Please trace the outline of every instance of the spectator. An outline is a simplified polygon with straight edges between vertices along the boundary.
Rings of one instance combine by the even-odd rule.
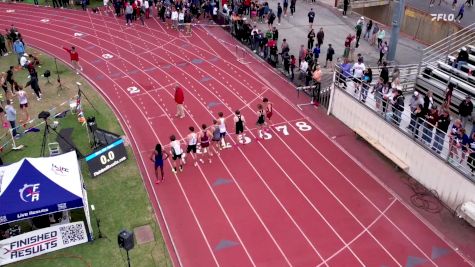
[[[444,108],[450,109],[451,104],[451,100],[454,88],[454,84],[450,83],[449,84],[447,88],[445,93],[444,104]]]
[[[388,45],[386,41],[385,41],[383,45],[380,48],[380,54],[378,62],[378,65],[381,65],[383,61],[384,56],[385,56],[388,51]]]
[[[74,46],[72,46],[71,49],[69,49],[65,47],[62,48],[69,53],[72,66],[76,70],[76,74],[79,74],[79,71],[83,71],[83,69],[81,65],[79,63],[79,55]]]
[[[375,103],[376,101],[376,107],[377,111],[380,111],[383,97],[383,89],[385,84],[383,78],[380,76],[377,83],[376,84],[373,88],[372,93],[371,91],[372,95],[374,92]]]
[[[444,141],[450,124],[450,119],[448,111],[446,109],[442,109],[441,113],[438,116],[436,123],[436,130],[434,138],[434,142],[432,148],[436,153],[440,154],[443,148]]]
[[[276,16],[272,10],[268,11],[270,12],[268,16],[268,26],[269,30],[272,30],[274,21],[276,17]]]
[[[380,28],[377,34],[378,49],[380,49],[383,43],[384,37],[385,39],[385,34],[386,34],[384,29]]]
[[[8,54],[8,52],[6,46],[6,42],[5,38],[1,33],[0,36],[0,55],[7,56]]]
[[[314,30],[315,29],[310,29],[310,31],[307,36],[308,40],[308,42],[307,49],[310,50],[313,48],[315,36],[316,36]]]
[[[343,3],[343,17],[346,17],[349,4],[349,0],[344,0]]]
[[[458,151],[461,145],[461,138],[464,136],[459,136],[460,134],[460,129],[462,129],[463,128],[460,119],[456,119],[453,124],[451,129],[449,133],[449,161],[455,155],[453,154],[458,155]]]
[[[291,1],[290,6],[291,17],[293,17],[294,12],[295,14],[296,6],[296,0],[289,0]]]
[[[468,142],[468,151],[469,155],[467,161],[467,163],[471,170],[471,175],[474,176],[475,172],[475,132],[472,132],[471,136]]]
[[[365,33],[363,37],[364,39],[369,40],[371,33],[371,32],[373,25],[373,21],[371,20],[369,20],[366,25],[366,28]]]
[[[394,66],[393,71],[391,77],[393,83],[396,79],[399,79],[400,75],[400,71],[398,67],[399,66]]]
[[[279,36],[279,32],[277,28],[275,27],[273,27],[272,34],[272,38],[274,41],[278,41]]]
[[[291,77],[292,82],[294,78],[294,70],[296,66],[296,59],[294,55],[291,55],[290,58],[290,65]]]
[[[376,38],[379,31],[379,27],[377,23],[375,23],[373,27],[372,33],[370,39],[370,45],[373,46],[376,44],[376,39],[378,38]]]
[[[126,24],[127,26],[132,25],[133,8],[132,5],[131,5],[127,2],[126,1],[125,12]]]
[[[434,104],[433,95],[432,91],[429,90],[423,100],[424,104],[424,113],[425,113],[429,112]]]
[[[383,67],[381,69],[380,76],[383,80],[383,83],[386,84],[389,82],[389,71],[387,67],[387,63],[385,60],[383,63]]]
[[[430,109],[425,115],[425,122],[423,128],[423,134],[422,138],[426,145],[430,146],[432,141],[433,133],[433,129],[436,124],[438,120],[438,113],[437,109],[435,105],[432,105]]]
[[[320,56],[321,51],[320,47],[317,43],[313,49],[313,53],[315,62],[318,64],[319,54]]]
[[[352,66],[353,79],[355,86],[354,92],[356,93],[360,88],[361,83],[366,67],[362,60],[357,61],[359,62],[354,63],[353,68]]]
[[[31,86],[31,87],[34,92],[36,96],[38,101],[40,101],[42,96],[41,89],[40,89],[37,75],[31,75],[30,82],[29,80],[25,86],[25,88],[29,86]]]
[[[338,81],[343,88],[344,89],[346,89],[347,86],[346,81],[352,76],[351,73],[352,64],[346,61],[344,61],[340,66],[340,71]]]
[[[350,34],[349,33],[345,40],[344,45],[345,48],[344,49],[343,58],[346,60],[350,59],[349,58],[350,53],[350,49],[351,43],[355,37]]]
[[[322,72],[320,67],[317,63],[315,71],[313,73],[312,77],[314,82],[315,88],[316,98],[314,99],[316,102],[317,107],[319,102],[320,102],[320,98],[321,84]]]
[[[312,28],[315,16],[315,11],[314,13],[313,9],[312,7],[308,13],[308,15],[309,27]]]
[[[452,67],[457,67],[458,70],[460,70],[462,66],[466,65],[469,58],[469,53],[468,55],[467,49],[468,48],[464,47],[459,51],[457,59],[453,62]]]
[[[359,46],[359,42],[362,32],[364,20],[364,17],[361,17],[360,21],[359,19],[355,27],[356,33],[356,48],[360,47]]]
[[[288,16],[287,15],[288,4],[288,0],[283,0],[283,9],[284,17]]]
[[[462,18],[463,18],[464,12],[465,4],[462,4],[460,7],[460,8],[457,15],[454,20],[455,21],[457,21],[457,18],[459,23],[460,23]]]
[[[302,61],[304,61],[307,53],[306,48],[305,50],[304,45],[301,45],[299,52],[299,66],[300,66]]]
[[[28,100],[26,92],[23,89],[23,87],[18,85],[17,88],[17,93],[19,100],[20,108],[22,111],[24,115],[24,120],[20,120],[20,123],[24,122],[25,123],[29,121],[30,119],[30,117],[28,111]]]
[[[279,2],[277,8],[277,14],[278,24],[279,26],[281,22],[281,18],[282,16],[283,10]]]
[[[20,61],[20,66],[23,68],[27,68],[29,63],[28,59],[28,55],[29,54],[25,53],[21,56]]]
[[[307,74],[308,66],[308,62],[304,60],[302,61],[301,61],[299,69],[300,69],[300,75],[299,79],[302,80]]]
[[[471,100],[471,96],[469,95],[467,95],[465,99],[461,102],[458,108],[460,119],[462,123],[462,126],[465,128],[468,121],[472,114],[473,110],[473,104]]]
[[[333,65],[332,60],[333,60],[333,56],[335,53],[334,49],[333,49],[331,44],[328,45],[328,46],[326,58],[325,65],[324,67],[327,68],[328,62],[330,62],[330,68],[333,69]]]
[[[320,48],[323,43],[324,39],[324,32],[322,27],[321,27],[316,36],[317,38],[317,43],[319,47]]]
[[[9,121],[12,131],[12,136],[18,139],[19,135],[16,130],[16,111],[14,107],[13,108],[12,103],[10,99],[7,99],[6,103],[8,104],[5,107],[5,111],[8,122]]]
[[[398,126],[400,125],[401,119],[401,114],[403,113],[404,109],[404,97],[401,90],[396,90],[395,96],[393,98],[393,122]]]
[[[19,66],[20,64],[20,60],[23,55],[25,52],[25,47],[23,43],[22,43],[20,39],[17,39],[13,44],[13,51],[17,56]]]
[[[184,118],[185,117],[184,104],[184,93],[182,88],[177,84],[175,87],[175,101],[177,105],[177,110],[176,117],[180,118]]]
[[[411,120],[410,124],[408,128],[411,133],[416,136],[418,135],[418,113],[416,112],[418,107],[423,105],[423,100],[417,91],[414,91],[414,93],[411,98],[410,101],[409,106],[411,114]]]

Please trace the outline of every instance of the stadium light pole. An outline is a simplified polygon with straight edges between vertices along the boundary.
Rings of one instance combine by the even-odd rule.
[[[398,40],[399,39],[401,24],[403,17],[405,6],[405,0],[395,0],[394,2],[396,3],[396,7],[393,14],[392,23],[391,35],[390,40],[388,53],[387,58],[388,61],[394,61],[396,53]]]

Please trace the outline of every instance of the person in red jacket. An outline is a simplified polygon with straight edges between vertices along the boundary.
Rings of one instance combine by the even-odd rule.
[[[175,87],[175,101],[177,105],[177,110],[176,117],[180,118],[184,118],[185,116],[184,105],[183,107],[184,99],[184,93],[182,88],[177,84]]]
[[[65,50],[69,53],[71,62],[73,66],[76,71],[77,74],[79,74],[79,70],[81,71],[83,70],[79,63],[79,56],[74,46],[72,46],[71,49],[64,47],[62,48]]]

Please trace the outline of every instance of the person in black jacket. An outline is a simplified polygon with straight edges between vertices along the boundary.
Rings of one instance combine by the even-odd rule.
[[[395,124],[399,126],[401,121],[401,114],[403,113],[404,109],[404,97],[401,90],[397,90],[397,92],[393,99],[394,100],[393,113],[393,121]]]
[[[389,71],[387,67],[387,62],[384,61],[383,64],[383,66],[380,73],[380,77],[383,78],[383,83],[386,84],[389,82]]]
[[[436,153],[440,154],[442,150],[445,138],[446,135],[450,124],[450,119],[448,111],[444,108],[439,115],[437,121],[436,126],[436,130],[434,138],[434,142],[432,148]]]
[[[455,63],[457,68],[459,70],[460,70],[462,66],[467,64],[469,57],[469,55],[467,51],[467,48],[463,47],[460,51],[457,58],[453,63],[452,67],[455,67]]]
[[[344,0],[343,7],[343,16],[346,16],[347,14],[347,12],[349,4],[349,0]]]
[[[462,122],[463,127],[465,127],[468,121],[472,114],[473,110],[473,104],[471,100],[471,96],[468,95],[465,100],[462,101],[458,108],[459,112],[459,115]]]

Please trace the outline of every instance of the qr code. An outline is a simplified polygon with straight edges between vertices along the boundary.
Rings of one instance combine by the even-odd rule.
[[[68,245],[70,243],[74,243],[85,239],[84,236],[85,236],[84,229],[81,224],[72,224],[74,225],[62,226],[59,228],[64,245]]]

